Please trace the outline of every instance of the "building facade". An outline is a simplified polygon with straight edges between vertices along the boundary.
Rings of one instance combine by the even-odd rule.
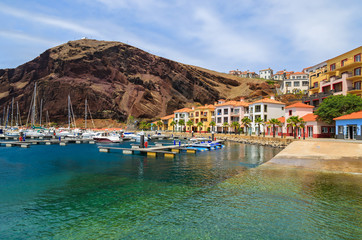
[[[334,119],[336,123],[335,129],[336,133],[336,138],[339,139],[349,139],[353,140],[354,139],[358,140],[362,140],[362,111],[358,111],[360,112],[356,112],[336,118],[334,118]]]
[[[281,90],[283,94],[288,94],[292,93],[295,94],[299,93],[308,94],[309,84],[308,74],[303,72],[296,72],[294,73],[289,74],[288,78],[283,80],[283,84],[282,85]]]
[[[245,110],[248,106],[248,104],[242,100],[238,101],[231,101],[219,100],[217,104],[215,106],[215,120],[216,126],[215,131],[221,133],[219,132],[223,132],[227,130],[229,132],[234,130],[231,126],[232,122],[238,122],[240,125],[241,121],[241,120],[244,116]],[[225,127],[228,126],[230,127]]]
[[[184,108],[176,111],[174,111],[174,116],[175,114],[174,120],[176,123],[175,130],[178,131],[182,131],[186,130],[186,123],[188,122],[189,118],[189,113],[193,111],[193,109],[188,108]],[[182,122],[183,120],[183,124],[181,124]]]
[[[273,70],[270,68],[266,69],[264,69],[259,71],[259,77],[265,79],[273,79]]]

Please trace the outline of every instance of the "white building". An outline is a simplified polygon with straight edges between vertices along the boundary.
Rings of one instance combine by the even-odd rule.
[[[174,121],[176,122],[175,129],[177,131],[182,131],[184,127],[185,129],[186,124],[189,120],[189,113],[195,110],[188,108],[184,108],[176,111],[174,111]],[[182,120],[184,121],[184,125],[183,126],[179,124],[180,122],[180,120]]]
[[[229,127],[228,126],[229,131],[234,131],[232,127],[230,126],[232,122],[237,122],[240,124],[243,117],[248,106],[248,103],[244,102],[242,98],[240,101],[231,101],[219,100],[215,106],[215,119],[216,127],[215,131],[218,132],[224,132],[224,123],[228,123]]]
[[[261,78],[268,79],[272,79],[273,77],[273,70],[269,68],[268,69],[264,69],[259,71],[259,77]]]
[[[296,93],[300,93],[307,94],[309,89],[309,81],[308,74],[306,73],[300,72],[297,72],[290,74],[288,79],[284,79],[283,82],[281,89],[281,90],[283,94]]]
[[[260,118],[265,122],[273,118],[277,118],[282,117],[285,115],[285,104],[282,102],[277,101],[273,99],[265,98],[266,99],[259,100],[249,104],[249,112],[244,115],[248,117],[252,120],[251,124],[252,132],[256,132],[257,125],[255,123],[255,119]],[[260,128],[261,132],[265,129],[261,126]]]

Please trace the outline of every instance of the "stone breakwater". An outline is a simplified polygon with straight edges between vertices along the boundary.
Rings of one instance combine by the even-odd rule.
[[[247,144],[253,144],[265,146],[269,146],[279,148],[284,148],[290,144],[292,142],[296,140],[292,139],[289,139],[277,137],[273,138],[274,137],[252,136],[239,135],[231,134],[214,134],[214,137],[219,140],[231,141],[236,142]],[[185,138],[191,138],[191,134],[189,133],[178,133],[174,132],[173,135],[174,137]],[[198,134],[194,134],[194,137],[200,137],[211,138],[211,134],[210,133],[206,133],[202,134],[196,133]]]

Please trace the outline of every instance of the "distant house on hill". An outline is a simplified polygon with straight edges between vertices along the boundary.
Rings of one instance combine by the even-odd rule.
[[[250,72],[249,70],[245,71],[240,71],[237,69],[238,70],[233,70],[229,71],[229,74],[232,75],[239,76],[245,78],[257,78],[260,76],[254,72]]]
[[[259,71],[259,74],[260,78],[268,79],[272,79],[273,77],[273,70],[270,68],[266,69],[264,69]]]

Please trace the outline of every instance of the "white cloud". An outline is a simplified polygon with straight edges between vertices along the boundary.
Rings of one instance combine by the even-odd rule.
[[[49,46],[53,46],[61,43],[57,41],[54,41],[37,37],[22,33],[18,32],[8,31],[0,30],[0,36],[4,37],[5,38],[16,40],[28,41],[40,44],[48,45]]]
[[[83,34],[93,35],[97,37],[101,37],[102,35],[97,31],[91,28],[85,27],[81,25],[74,23],[74,22],[43,15],[38,14],[14,8],[1,4],[0,5],[0,11],[4,14],[12,16],[17,18],[21,18],[26,20],[28,21],[40,23],[44,25],[48,25],[64,29]]]

